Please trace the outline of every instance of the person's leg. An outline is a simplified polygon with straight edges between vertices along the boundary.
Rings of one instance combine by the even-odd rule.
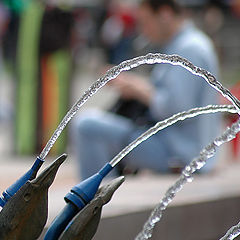
[[[150,138],[143,142],[139,145],[133,150],[122,160],[124,164],[140,169],[148,169],[159,172],[169,172],[169,165],[168,161],[171,156],[171,150],[168,145],[168,144],[165,139],[165,137],[166,131],[164,130],[156,134],[150,137]],[[144,129],[146,130],[139,130],[133,133],[129,139],[128,143],[132,142],[133,141],[138,137],[145,131],[148,129]]]
[[[78,160],[80,167],[80,175],[81,179],[85,179],[98,171],[104,164],[108,162],[124,147],[122,143],[126,141],[124,140],[129,137],[134,128],[134,127],[131,121],[127,119],[113,114],[107,113],[100,111],[96,110],[92,111],[83,112],[77,122],[77,141],[75,144],[77,148]]]

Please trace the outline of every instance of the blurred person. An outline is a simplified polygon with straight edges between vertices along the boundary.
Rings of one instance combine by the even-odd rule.
[[[39,59],[38,100],[39,109],[37,115],[38,120],[37,125],[38,130],[36,134],[37,140],[36,150],[39,151],[44,147],[59,123],[66,113],[69,105],[71,80],[72,79],[73,59],[71,52],[72,50],[72,44],[71,44],[74,21],[72,8],[66,9],[59,6],[50,6],[46,5],[44,11],[41,21],[41,26],[39,40]],[[67,133],[65,130],[60,137],[60,141],[56,142],[51,153],[56,154],[62,153],[66,149],[67,143]]]
[[[128,59],[128,58],[132,57],[133,53],[133,40],[136,34],[136,19],[135,12],[132,5],[125,2],[119,1],[111,1],[108,5],[108,9],[106,14],[107,16],[101,28],[100,32],[101,40],[102,44],[106,51],[107,59],[108,63],[113,64],[118,64],[124,60]]]
[[[134,101],[142,115],[132,117],[130,113],[127,117],[119,114],[106,112],[99,110],[89,110],[81,114],[78,119],[76,132],[77,136],[76,143],[80,175],[83,180],[92,175],[126,146],[155,123],[169,117],[173,114],[193,108],[217,103],[217,92],[208,85],[205,80],[192,74],[181,67],[168,64],[157,64],[153,69],[148,80],[133,73],[121,73],[118,78],[114,80],[109,84],[117,89],[122,99],[126,101]],[[195,26],[189,19],[185,19],[179,5],[173,0],[144,0],[140,3],[137,15],[141,32],[155,45],[160,53],[169,54],[177,54],[186,58],[194,64],[207,70],[218,77],[218,63],[214,48],[209,38]],[[154,135],[136,148],[121,161],[122,168],[139,169],[149,169],[161,173],[170,173],[180,170],[195,157],[199,154],[200,150],[216,137],[219,129],[219,115],[205,115],[180,122]],[[211,158],[202,171],[208,172],[215,166],[216,158]],[[134,105],[130,111],[135,112]]]
[[[2,73],[2,40],[4,35],[6,31],[9,20],[9,13],[6,7],[0,2],[0,73]]]
[[[232,0],[231,2],[230,0],[231,8],[231,9],[234,15],[238,18],[240,18],[240,1],[238,0]]]
[[[0,79],[1,83],[0,100],[0,122],[4,121],[8,122],[11,119],[12,115],[10,103],[7,102],[9,101],[4,98],[8,97],[5,93],[6,91],[6,87],[2,85],[6,83],[3,81],[2,81],[5,77],[5,73],[3,57],[3,47],[4,49],[3,43],[3,39],[6,33],[7,28],[9,23],[9,12],[8,10],[3,3],[0,2]]]
[[[38,0],[25,1],[11,0],[3,1],[9,9],[11,17],[7,33],[5,34],[3,43],[6,57],[13,69],[13,74],[16,79],[15,108],[14,146],[16,154],[32,154],[41,151],[53,132],[59,122],[65,114],[68,107],[70,82],[72,73],[71,38],[71,34],[73,22],[71,9],[66,9],[59,6],[50,6]],[[66,130],[65,133],[61,135],[60,139],[54,147],[52,153],[57,154],[65,149],[67,142]]]

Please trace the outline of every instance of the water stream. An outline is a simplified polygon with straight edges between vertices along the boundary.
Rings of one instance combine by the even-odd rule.
[[[164,196],[160,202],[151,213],[149,218],[144,225],[142,231],[137,235],[136,240],[144,240],[148,239],[152,236],[152,232],[155,225],[161,219],[163,212],[176,195],[176,193],[180,191],[187,182],[193,182],[193,173],[197,170],[202,168],[206,163],[207,159],[211,157],[215,154],[217,147],[221,146],[222,144],[232,140],[240,130],[240,120],[239,120],[230,127],[228,127],[224,133],[219,137],[212,142],[201,151],[198,157],[194,158],[190,163],[190,164],[185,167],[180,176],[177,180],[166,192]],[[228,239],[227,237],[223,240]],[[237,230],[240,232],[240,229]]]
[[[216,107],[212,106],[207,109],[194,109],[187,112],[177,114],[170,118],[162,122],[157,123],[154,127],[150,129],[119,153],[110,163],[114,167],[123,157],[140,143],[160,130],[178,121],[204,113],[213,113],[219,111],[234,111],[240,114],[240,101],[227,89],[209,72],[192,64],[190,61],[177,55],[167,55],[158,53],[154,54],[150,53],[149,54],[131,59],[123,62],[109,70],[106,74],[91,85],[90,87],[72,107],[67,113],[51,137],[39,156],[41,159],[45,159],[57,139],[67,124],[86,101],[108,82],[118,76],[122,71],[126,71],[144,64],[169,63],[169,64],[181,66],[192,73],[205,79],[209,85],[217,90],[233,104],[233,107]],[[199,169],[205,165],[207,159],[214,155],[217,147],[234,138],[236,134],[240,129],[240,120],[225,131],[221,136],[217,138],[205,148],[201,151],[199,156],[192,160],[190,164],[186,166],[179,178],[168,190],[161,201],[153,211],[147,222],[145,224],[142,231],[137,235],[136,239],[141,240],[150,238],[152,235],[152,231],[156,223],[161,219],[162,213],[175,196],[177,192],[181,190],[185,183],[193,181],[192,174],[198,169]],[[234,239],[232,238],[223,238],[226,239]],[[235,110],[233,108],[234,105]]]
[[[55,131],[40,154],[39,157],[44,160],[61,133],[68,123],[77,112],[84,103],[101,88],[107,83],[111,80],[117,77],[122,71],[126,71],[144,64],[167,63],[174,65],[178,65],[183,67],[194,74],[202,77],[213,87],[218,91],[225,97],[230,100],[235,107],[239,110],[240,108],[240,103],[238,99],[234,96],[233,96],[229,90],[222,86],[211,73],[203,69],[193,65],[190,61],[177,55],[168,55],[157,53],[154,54],[150,53],[149,54],[131,59],[123,62],[116,66],[112,68],[102,77],[92,84],[88,90],[84,92],[82,96],[72,107],[67,113],[63,119],[60,123]]]
[[[240,221],[238,224],[230,228],[227,232],[220,240],[232,240],[236,238],[236,237],[240,235]]]
[[[176,114],[162,121],[157,122],[154,126],[150,128],[141,135],[127,146],[114,157],[110,162],[111,166],[113,167],[118,163],[130,152],[136,147],[144,141],[146,140],[159,131],[176,123],[176,122],[185,120],[185,119],[194,117],[203,114],[222,112],[237,113],[237,112],[236,108],[232,105],[209,105],[205,107],[203,107],[190,109],[190,110],[179,113]]]

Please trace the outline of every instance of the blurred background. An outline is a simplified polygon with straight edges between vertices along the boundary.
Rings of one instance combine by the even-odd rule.
[[[152,46],[138,31],[136,15],[137,0],[97,0],[80,1],[48,0],[1,0],[0,5],[0,110],[0,146],[1,160],[8,164],[13,161],[28,159],[40,153],[59,123],[73,103],[77,101],[85,90],[104,73],[108,64],[115,65],[127,59],[151,52]],[[237,97],[240,95],[240,0],[179,0],[180,4],[185,7],[185,14],[190,16],[200,28],[210,36],[214,42],[220,60],[221,74],[221,81],[224,85],[232,90]],[[80,111],[91,106],[109,109],[117,99],[117,93],[112,89],[103,88],[82,107]],[[73,120],[59,138],[49,154],[53,157],[66,151],[74,160],[74,151],[71,146],[72,136],[71,127]],[[236,158],[238,154],[238,139],[230,144],[230,158]],[[226,116],[224,124],[235,121],[237,117]],[[145,66],[141,68],[145,73],[150,70],[151,66]],[[219,103],[226,102],[219,95]]]
[[[72,105],[90,85],[104,73],[108,64],[115,65],[125,60],[151,51],[152,46],[138,31],[135,12],[138,0],[97,0],[80,1],[48,0],[1,0],[0,5],[0,105],[0,148],[1,158],[0,162],[8,158],[7,163],[19,159],[27,159],[40,153],[61,120]],[[178,0],[185,8],[185,14],[190,15],[198,26],[211,37],[214,42],[219,56],[221,69],[221,81],[224,85],[232,90],[237,97],[240,95],[240,27],[240,0]],[[102,88],[81,110],[93,106],[109,109],[118,96],[114,90]],[[66,151],[70,156],[74,156],[74,152],[71,146],[71,121],[69,125],[63,132],[50,153],[53,157]],[[238,154],[238,140],[231,143],[230,158],[236,158]],[[236,121],[234,117],[226,116],[226,122]],[[143,71],[147,72],[152,66],[143,66]],[[219,103],[225,102],[219,95]]]
[[[138,27],[136,23],[136,12],[137,0],[125,1],[112,0],[66,1],[51,0],[47,1],[27,0],[2,0],[0,4],[0,42],[1,46],[0,53],[0,79],[1,83],[0,106],[0,126],[1,130],[0,143],[0,153],[15,156],[38,154],[45,145],[60,121],[72,105],[91,84],[104,73],[107,64],[117,64],[125,60],[151,51],[151,44],[138,33]],[[233,89],[238,96],[238,83],[240,79],[240,31],[239,27],[240,17],[240,2],[236,0],[196,0],[192,1],[184,0],[178,0],[186,9],[186,14],[191,16],[197,25],[213,39],[219,56],[221,69],[221,81],[227,87]],[[109,108],[116,98],[116,93],[109,89],[103,89],[86,104],[85,109],[89,104],[105,108]],[[51,151],[52,155],[62,153],[68,148],[68,152],[71,151],[71,135],[69,130],[65,130]],[[143,71],[148,71],[149,66],[145,66]]]
[[[136,10],[138,0],[0,0],[0,156],[0,189],[4,190],[9,185],[30,166],[36,156],[40,153],[59,123],[69,109],[80,97],[85,90],[105,72],[107,64],[116,65],[124,60],[150,52],[152,47],[146,39],[138,33],[138,27],[136,23]],[[240,0],[178,0],[185,8],[186,14],[191,16],[199,27],[211,37],[215,44],[220,61],[221,79],[219,79],[224,85],[232,90],[236,97],[240,97]],[[59,182],[65,194],[64,184],[73,183],[76,179],[73,165],[75,154],[71,143],[73,134],[71,128],[71,121],[50,152],[50,159],[66,151],[70,159],[62,172],[66,177]],[[118,97],[116,92],[112,89],[103,88],[84,105],[80,111],[91,106],[109,109]],[[239,142],[238,138],[227,145],[227,154],[223,152],[221,158],[228,164],[236,163],[239,154],[238,147]],[[225,116],[223,126],[235,121],[236,117]],[[143,66],[142,71],[148,72],[152,66]],[[219,103],[225,102],[219,95]]]

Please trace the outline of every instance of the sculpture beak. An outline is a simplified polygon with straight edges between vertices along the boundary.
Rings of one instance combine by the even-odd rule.
[[[34,185],[45,185],[50,186],[54,180],[54,179],[59,168],[62,163],[66,160],[67,156],[67,154],[63,154],[59,157],[50,165],[34,179],[30,182]]]

